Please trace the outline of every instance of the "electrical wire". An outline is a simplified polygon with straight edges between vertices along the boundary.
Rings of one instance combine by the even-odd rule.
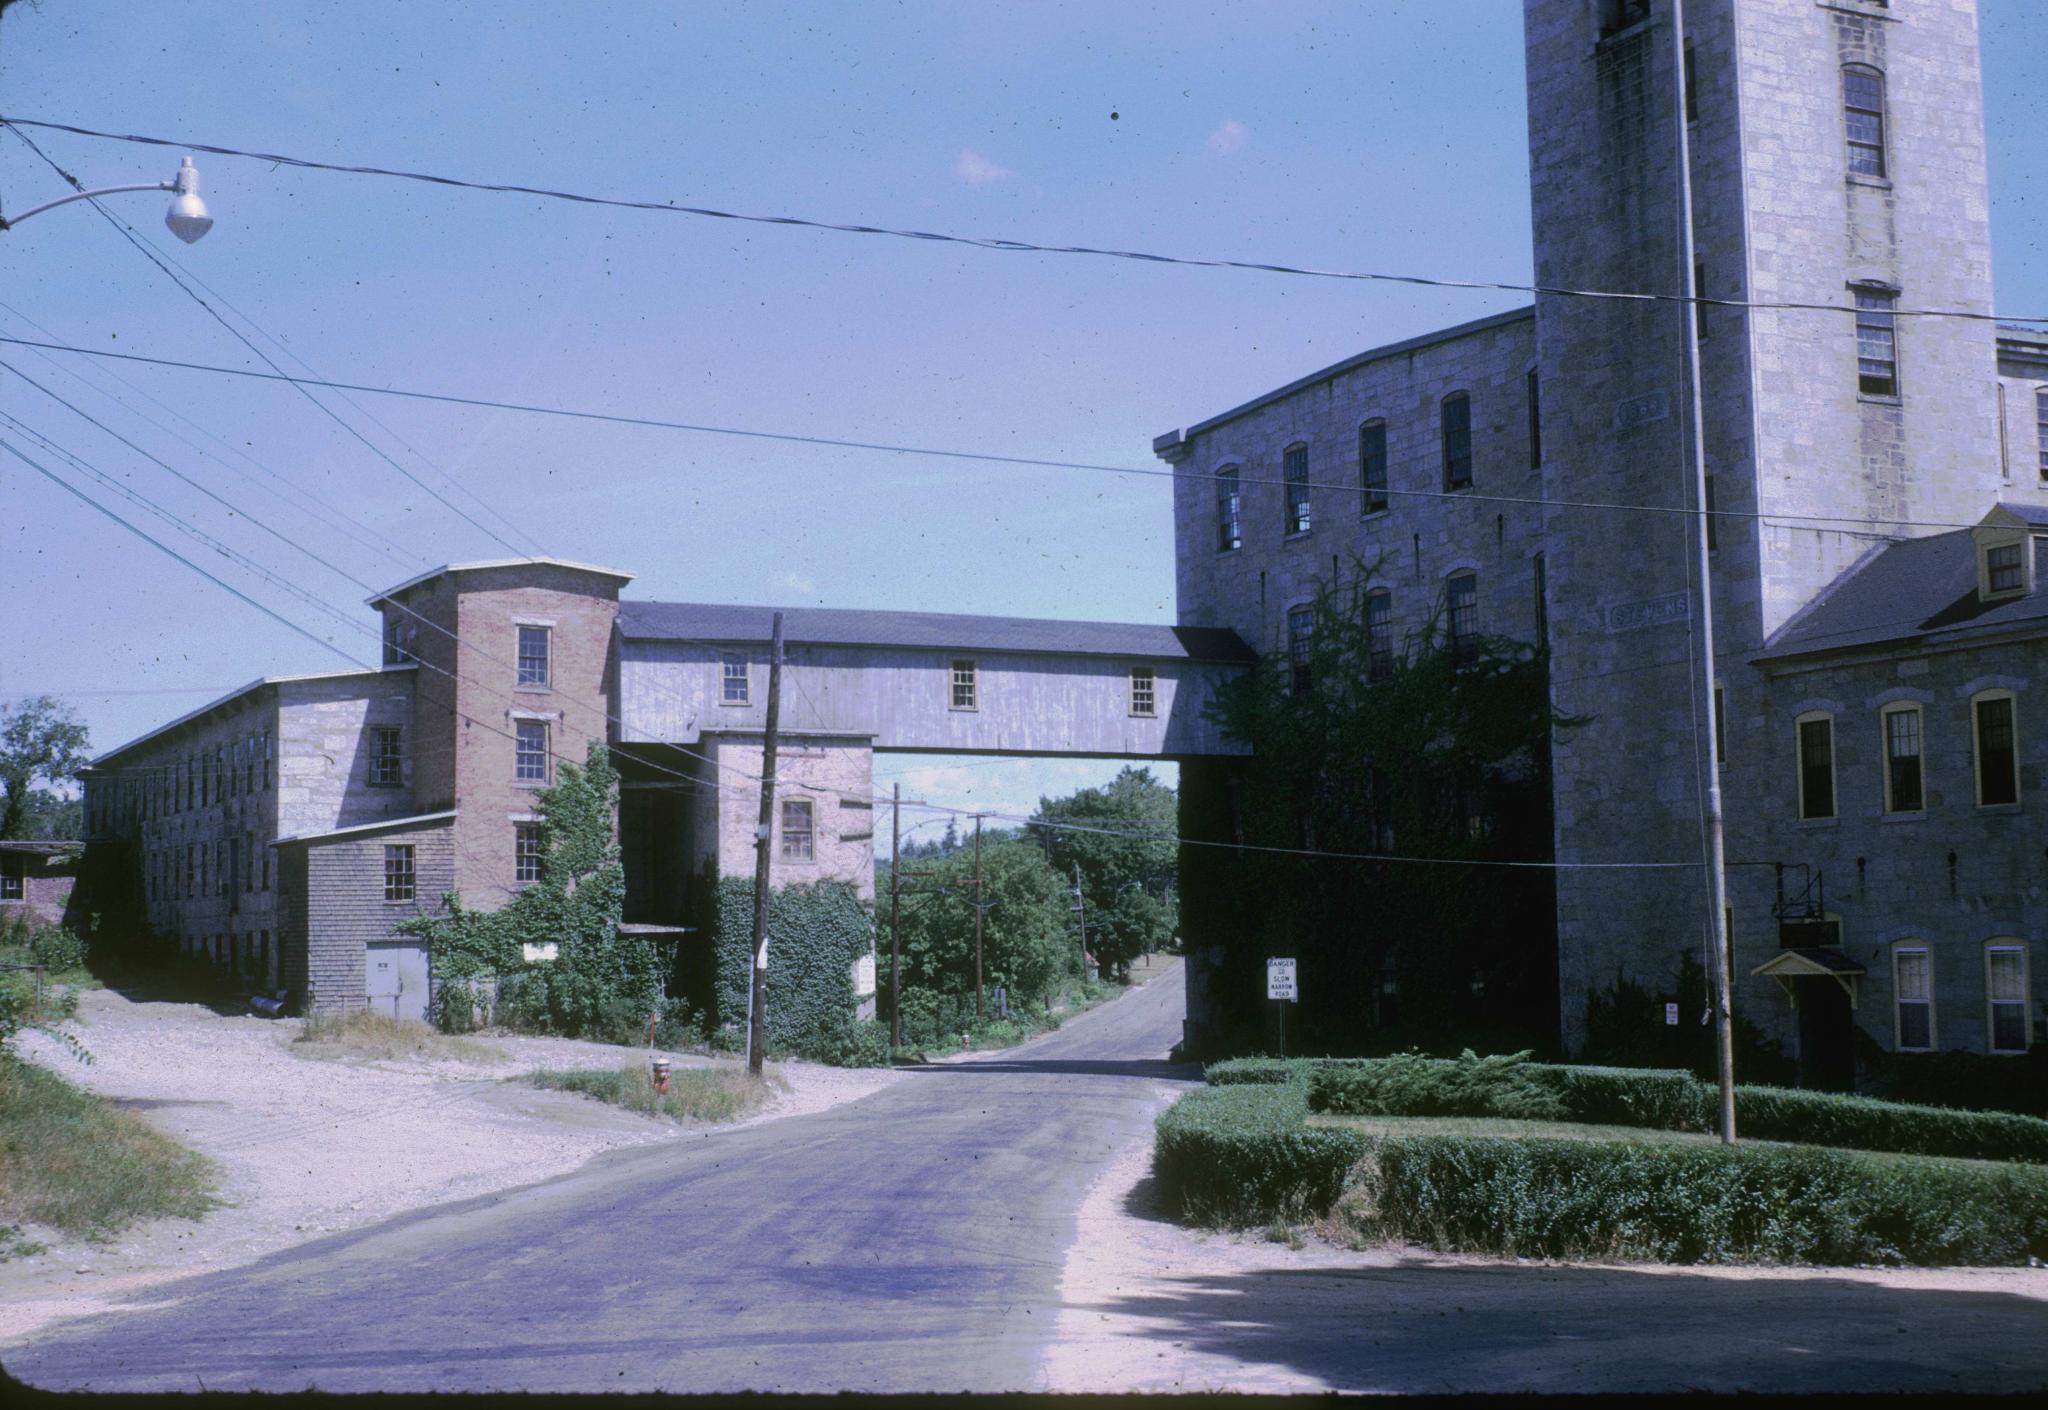
[[[1855,314],[1854,306],[1802,301],[1744,301],[1655,293],[1607,291],[1490,280],[1463,280],[1408,274],[1321,269],[1273,262],[1191,257],[1072,244],[1054,245],[996,237],[977,237],[783,215],[757,215],[663,201],[599,196],[511,183],[489,182],[359,164],[345,164],[147,135],[115,133],[68,124],[16,116],[0,116],[0,124],[31,127],[91,138],[236,157],[307,170],[395,179],[479,192],[523,195],[587,205],[964,246],[999,252],[1085,256],[1169,266],[1237,270],[1287,276],[1599,300],[1700,305],[1715,307]],[[2007,316],[1961,309],[1898,309],[1895,316],[1948,318],[1999,323],[2048,325],[2048,316]]]

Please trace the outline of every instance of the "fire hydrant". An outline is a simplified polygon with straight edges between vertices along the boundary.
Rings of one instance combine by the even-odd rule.
[[[663,1056],[651,1059],[652,1074],[656,1093],[665,1095],[669,1090],[669,1080],[671,1068],[671,1061]]]

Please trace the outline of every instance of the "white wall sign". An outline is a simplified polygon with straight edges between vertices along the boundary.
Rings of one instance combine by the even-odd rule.
[[[1664,1021],[1667,1026],[1676,1026],[1679,1022],[1679,1007],[1677,1003],[1667,1003],[1664,1007]]]
[[[1296,960],[1292,958],[1269,958],[1267,962],[1267,999],[1293,1001],[1298,1000]]]
[[[873,953],[862,954],[856,961],[854,968],[854,989],[856,998],[864,998],[875,995],[877,991],[876,958]]]

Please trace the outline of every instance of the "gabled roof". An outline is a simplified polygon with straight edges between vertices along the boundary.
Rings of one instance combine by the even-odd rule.
[[[1257,656],[1229,629],[852,609],[787,608],[783,610],[785,640],[793,644],[890,647],[1240,663],[1252,663]],[[761,644],[771,640],[773,607],[628,601],[621,604],[618,627],[625,640]]]
[[[2048,633],[2048,538],[2048,507],[2001,502],[1987,518],[1999,523],[2001,512],[2035,529],[2037,592],[1986,602],[1979,598],[1975,540],[1971,530],[1960,530],[1883,545],[1871,552],[1777,634],[1754,660],[1770,661],[1886,643],[1980,635],[2030,626]]]
[[[450,563],[426,571],[366,599],[366,605],[375,606],[387,599],[422,583],[443,575],[462,572],[541,565],[588,573],[616,579],[622,583],[631,581],[634,575],[623,571],[547,556]]]
[[[286,684],[363,676],[377,676],[385,673],[377,667],[357,667],[337,671],[291,674],[258,678],[98,756],[87,766],[88,770],[99,768],[116,757],[158,738],[260,689]]]

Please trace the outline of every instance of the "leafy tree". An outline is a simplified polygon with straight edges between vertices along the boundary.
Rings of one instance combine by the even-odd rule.
[[[1474,1041],[1554,1042],[1552,1005],[1527,1003],[1528,995],[1555,993],[1554,887],[1547,870],[1450,864],[1551,858],[1549,743],[1553,730],[1576,724],[1549,706],[1546,657],[1530,645],[1490,634],[1453,639],[1440,611],[1401,641],[1374,640],[1365,619],[1374,566],[1355,560],[1349,586],[1325,588],[1315,599],[1304,689],[1297,689],[1295,663],[1279,653],[1218,691],[1211,717],[1254,750],[1236,791],[1236,823],[1245,842],[1304,855],[1221,854],[1201,890],[1222,911],[1203,918],[1228,945],[1223,991],[1235,997],[1245,1046],[1272,1041],[1259,970],[1267,955],[1295,955],[1301,962],[1303,1001],[1287,1021],[1291,1038],[1335,1051]],[[1317,853],[1365,854],[1382,860],[1335,859]]]
[[[48,695],[20,700],[0,724],[0,829],[0,839],[18,839],[36,835],[26,829],[32,807],[39,818],[48,819],[53,811],[47,803],[33,801],[38,779],[55,786],[74,781],[88,759],[88,729],[69,708]]]
[[[1060,800],[1042,798],[1033,822],[1073,824],[1037,830],[1053,869],[1064,881],[1078,875],[1085,905],[1089,948],[1105,969],[1113,965],[1125,971],[1138,956],[1166,947],[1177,930],[1178,912],[1171,893],[1178,874],[1178,802],[1175,790],[1155,780],[1147,768],[1126,767],[1105,787],[1083,789]]]
[[[982,852],[983,896],[983,972],[987,986],[1005,985],[1017,999],[1045,997],[1062,975],[1079,972],[1079,948],[1066,921],[1063,888],[1038,845],[1009,831],[984,836]],[[971,1004],[974,989],[974,914],[974,859],[971,848],[920,868],[928,874],[905,884],[900,937],[904,989],[966,996]]]

